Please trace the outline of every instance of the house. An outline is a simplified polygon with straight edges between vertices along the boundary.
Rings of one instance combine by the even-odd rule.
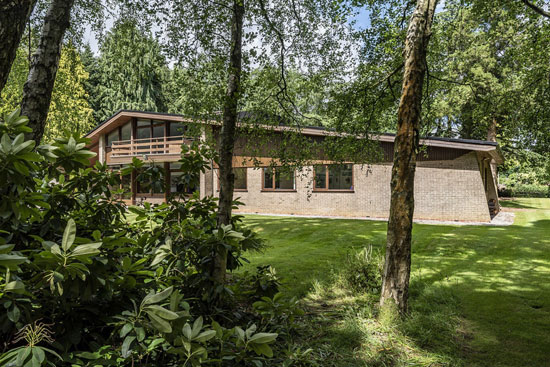
[[[296,215],[388,218],[390,202],[390,184],[394,136],[388,133],[377,137],[383,152],[383,157],[378,163],[367,165],[350,163],[337,165],[321,159],[311,166],[304,167],[298,172],[287,172],[281,167],[270,165],[271,158],[256,155],[256,163],[247,157],[247,151],[237,142],[234,154],[235,195],[244,205],[239,208],[240,212]],[[504,162],[496,143],[485,141],[428,137],[419,141],[424,151],[418,157],[415,181],[415,219],[433,220],[489,222],[499,209],[496,179],[496,165]],[[180,157],[182,144],[190,144],[193,139],[185,136],[186,129],[197,122],[180,115],[120,110],[86,135],[91,141],[89,148],[97,153],[97,159],[114,168],[121,168],[135,157],[161,166],[165,169],[166,189],[161,192],[154,192],[150,185],[137,182],[135,173],[124,179],[123,184],[129,193],[123,199],[130,205],[144,200],[158,203],[167,200],[170,192],[180,192],[187,189],[180,184],[177,177],[182,174],[177,163]],[[201,197],[209,195],[217,196],[219,191],[218,170],[213,164],[201,177],[199,190]],[[324,139],[334,133],[320,128],[301,128],[300,133],[315,139]],[[220,127],[218,123],[201,123],[204,135],[206,130],[216,133]],[[276,126],[270,132],[276,139],[287,126]]]

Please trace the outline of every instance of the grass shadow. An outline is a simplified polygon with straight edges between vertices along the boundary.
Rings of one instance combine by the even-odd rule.
[[[498,227],[490,226],[450,226],[415,224],[413,232],[413,272],[411,278],[410,316],[392,330],[376,322],[374,306],[376,302],[343,289],[334,290],[334,277],[345,264],[345,254],[372,244],[380,248],[385,241],[386,223],[355,220],[338,220],[249,216],[244,223],[258,230],[271,247],[263,254],[251,256],[251,265],[272,264],[285,280],[285,285],[290,293],[316,302],[315,318],[308,320],[312,331],[302,343],[316,346],[330,358],[334,366],[390,365],[386,357],[390,355],[394,365],[443,366],[550,366],[547,356],[550,344],[550,274],[550,199],[522,199],[504,204],[534,210],[518,211],[514,225]],[[406,359],[416,362],[407,365]],[[346,362],[338,363],[339,357]]]

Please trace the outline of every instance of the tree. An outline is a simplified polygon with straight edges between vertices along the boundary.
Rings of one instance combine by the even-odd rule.
[[[15,1],[2,1],[0,4],[0,40],[2,40],[2,46],[0,49],[0,93],[6,84],[11,67],[15,59],[17,50],[27,22],[29,19],[36,0],[17,0]]]
[[[217,110],[209,111],[212,115],[222,109],[221,131],[219,135],[220,203],[218,213],[218,223],[220,228],[228,224],[233,204],[232,154],[237,124],[237,112],[244,104],[242,97],[248,92],[242,89],[241,79],[246,79],[251,65],[260,68],[267,65],[276,67],[279,71],[277,80],[278,90],[271,98],[276,98],[280,107],[289,101],[287,78],[288,66],[300,64],[304,70],[309,67],[321,70],[339,58],[320,57],[336,47],[336,31],[345,20],[337,16],[340,12],[332,1],[278,1],[253,0],[249,1],[235,0],[228,4],[208,1],[164,1],[155,5],[174,16],[162,21],[169,40],[167,50],[176,63],[191,68],[208,63],[214,63],[224,69],[217,76],[226,79],[226,95],[219,99],[221,104]],[[220,257],[213,264],[212,279],[220,285],[223,281],[226,273],[222,250]],[[286,116],[293,122],[295,112],[285,108]]]
[[[78,51],[70,46],[65,46],[62,51],[53,91],[48,115],[45,126],[44,139],[47,142],[51,142],[55,138],[64,136],[65,131],[75,132],[81,135],[86,134],[94,125],[92,110],[88,101],[88,95],[84,87],[89,75],[85,70]]]
[[[414,177],[416,165],[416,157],[419,146],[423,86],[426,68],[426,57],[437,0],[418,0],[416,6],[409,23],[403,55],[405,60],[402,92],[398,111],[397,132],[395,139],[394,162],[392,170],[390,214],[388,224],[386,250],[383,280],[380,302],[382,306],[390,301],[394,301],[400,312],[407,312],[408,300],[408,291],[411,261],[411,243],[414,207]]]
[[[220,136],[219,147],[220,155],[219,159],[220,175],[220,189],[218,215],[218,225],[220,228],[231,223],[231,215],[233,203],[234,179],[233,166],[233,152],[236,136],[236,127],[241,84],[242,56],[243,20],[244,14],[244,0],[234,0],[232,10],[231,33],[231,41],[226,95],[223,104],[223,120]],[[227,249],[222,249],[214,260],[212,272],[212,277],[215,283],[220,284],[224,284],[227,262]]]
[[[36,51],[32,58],[31,65],[27,81],[24,86],[21,107],[22,115],[29,117],[29,127],[33,129],[32,138],[39,145],[43,135],[60,57],[62,42],[65,32],[69,26],[71,10],[75,0],[52,0],[51,4],[45,17],[40,40]]]
[[[77,50],[70,46],[65,46],[62,50],[57,74],[52,94],[49,111],[44,132],[44,140],[50,142],[55,138],[62,137],[65,130],[82,134],[86,133],[93,126],[92,111],[88,102],[88,96],[84,88],[89,76],[85,70]],[[9,113],[19,106],[23,93],[23,88],[28,72],[28,53],[25,43],[19,48],[6,85],[0,96],[0,114]]]
[[[102,121],[120,109],[130,109],[163,112],[167,109],[166,97],[164,92],[167,72],[166,59],[162,54],[158,42],[149,35],[146,30],[140,29],[136,20],[131,18],[117,21],[113,27],[106,35],[100,47],[100,55],[95,61],[92,56],[87,55],[86,63],[90,70],[97,73],[95,84],[88,87],[94,96],[96,108],[95,115],[97,122]]]
[[[545,11],[542,7],[540,7],[528,0],[522,0],[523,3],[536,12],[541,15],[550,19],[550,13],[549,11]]]

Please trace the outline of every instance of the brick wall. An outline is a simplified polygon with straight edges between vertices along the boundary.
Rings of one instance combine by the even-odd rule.
[[[354,192],[312,192],[312,167],[307,167],[296,173],[296,192],[262,192],[262,169],[247,168],[247,192],[236,192],[235,197],[245,204],[237,211],[251,213],[262,213],[362,217],[387,218],[389,213],[391,164],[376,164],[370,166],[354,165]],[[471,152],[452,160],[418,162],[415,183],[415,219],[459,221],[490,221],[484,188],[475,152]],[[213,182],[215,196],[218,189],[217,174]],[[200,189],[207,188],[204,177]]]

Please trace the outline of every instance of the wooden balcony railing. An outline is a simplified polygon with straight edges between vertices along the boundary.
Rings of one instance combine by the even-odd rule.
[[[192,138],[181,136],[169,136],[167,137],[151,138],[116,141],[112,142],[111,150],[108,154],[111,158],[138,156],[145,155],[180,154],[181,152],[181,145],[184,144],[190,145],[194,139]]]

